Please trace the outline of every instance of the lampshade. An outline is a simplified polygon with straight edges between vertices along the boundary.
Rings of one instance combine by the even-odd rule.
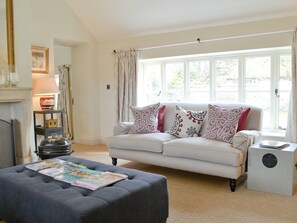
[[[47,78],[42,78],[36,79],[35,85],[34,88],[34,94],[37,95],[50,95],[54,94],[59,93],[59,90],[57,85],[53,77],[45,77]]]
[[[53,77],[47,77],[45,78],[41,78],[36,80],[34,87],[34,94],[36,95],[40,95],[40,106],[42,110],[53,110],[53,109],[55,105],[55,97],[52,95],[60,92],[57,85]]]

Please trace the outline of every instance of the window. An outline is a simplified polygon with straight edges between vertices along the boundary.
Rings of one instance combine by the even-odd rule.
[[[291,52],[289,47],[284,48],[262,49],[244,51],[229,52],[216,54],[194,55],[190,56],[139,60],[139,66],[138,99],[139,105],[144,105],[160,101],[215,102],[232,102],[236,101],[250,104],[262,107],[264,110],[264,129],[269,130],[284,130],[287,125],[287,118],[291,84]]]

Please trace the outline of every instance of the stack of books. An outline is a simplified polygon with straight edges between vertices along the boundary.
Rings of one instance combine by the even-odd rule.
[[[287,142],[276,141],[270,140],[263,140],[262,142],[261,140],[259,144],[260,146],[261,147],[275,149],[282,149],[287,147],[291,145]]]

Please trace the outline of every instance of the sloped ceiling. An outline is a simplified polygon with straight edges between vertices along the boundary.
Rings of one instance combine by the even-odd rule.
[[[65,0],[99,42],[109,39],[116,39],[128,37],[176,31],[213,26],[267,19],[297,15],[297,0]]]

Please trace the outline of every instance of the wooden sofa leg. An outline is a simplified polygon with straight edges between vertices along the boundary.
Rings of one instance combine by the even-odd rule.
[[[117,158],[113,158],[112,156],[112,163],[115,167],[117,164]]]
[[[234,192],[236,188],[236,181],[238,180],[234,179],[230,179],[229,183],[231,191]]]

